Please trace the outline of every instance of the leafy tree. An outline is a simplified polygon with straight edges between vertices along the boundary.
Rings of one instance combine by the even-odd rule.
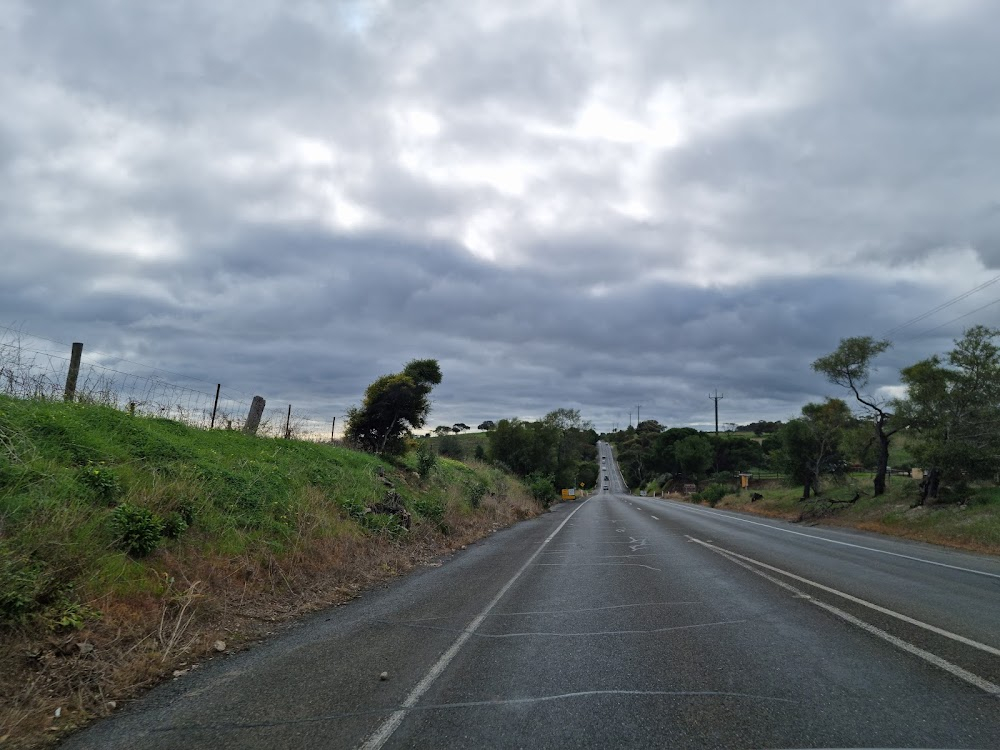
[[[488,431],[492,430],[496,428],[496,424],[491,420],[485,420],[477,426],[477,430]]]
[[[741,437],[710,437],[715,450],[715,464],[720,471],[733,472],[746,470],[752,467],[762,466],[763,460],[763,450],[760,443],[753,439]]]
[[[677,442],[674,446],[674,455],[682,474],[693,478],[697,478],[702,475],[712,466],[714,459],[714,449],[708,438],[701,435],[690,435]]]
[[[901,370],[902,379],[908,388],[908,398],[895,403],[900,415],[918,435],[911,448],[915,457],[927,466],[928,474],[921,488],[921,504],[929,497],[937,498],[940,481],[963,483],[971,480],[992,477],[996,469],[996,458],[1000,451],[1000,350],[994,341],[1000,334],[1000,330],[978,325],[965,331],[963,337],[955,341],[955,348],[948,354],[947,364],[937,355]]]
[[[404,438],[411,430],[423,427],[430,408],[429,395],[434,386],[441,382],[441,373],[436,359],[412,360],[400,373],[380,377],[367,387],[361,407],[351,408],[348,413],[346,435],[348,441],[363,450],[388,455],[401,455],[405,450],[406,444]]]
[[[441,436],[448,435],[452,434],[452,427],[447,425],[440,425],[434,428],[434,433],[440,437]]]
[[[873,367],[872,363],[875,358],[886,351],[891,345],[889,341],[877,341],[871,337],[843,338],[835,351],[814,361],[812,366],[815,371],[824,375],[830,382],[850,390],[859,404],[871,419],[876,443],[876,470],[874,480],[874,494],[878,496],[885,493],[890,439],[902,427],[886,408],[886,402],[865,392]]]
[[[837,456],[840,442],[844,434],[855,422],[847,404],[840,399],[827,399],[821,404],[809,403],[802,408],[802,417],[789,421],[778,434],[781,441],[781,449],[778,456],[778,461],[782,469],[803,486],[803,499],[810,498],[810,488],[818,496],[820,492],[820,478],[824,471],[833,468],[832,463]]]
[[[596,464],[596,448],[597,434],[589,423],[581,418],[579,411],[570,409],[556,409],[537,422],[526,422],[516,419],[501,419],[488,435],[491,456],[521,476],[537,475],[549,477],[558,487],[572,488],[582,481],[581,472],[588,477],[586,464]]]
[[[469,426],[463,423],[455,423],[452,427],[452,431],[457,434],[463,431],[467,431],[471,428]]]

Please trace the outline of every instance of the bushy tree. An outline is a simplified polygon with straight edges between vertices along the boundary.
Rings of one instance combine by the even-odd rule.
[[[387,455],[400,455],[406,450],[405,437],[413,430],[424,426],[430,407],[429,395],[434,386],[441,382],[441,372],[436,359],[412,360],[401,373],[382,376],[367,387],[362,405],[349,410],[345,435],[348,441],[362,450]]]
[[[814,361],[811,365],[815,371],[824,375],[830,382],[850,390],[871,421],[876,445],[876,462],[873,493],[877,496],[885,493],[890,439],[902,426],[899,420],[893,420],[885,401],[866,391],[875,358],[886,351],[891,345],[889,341],[866,337],[843,338],[835,351]]]
[[[490,420],[485,420],[477,426],[477,429],[484,431],[489,431],[495,429],[496,425],[494,421]]]
[[[681,472],[686,476],[696,479],[704,475],[714,463],[714,452],[712,444],[707,437],[700,435],[690,435],[677,442],[674,446],[674,455]]]
[[[937,497],[939,484],[943,481],[961,485],[970,480],[990,478],[996,473],[996,459],[1000,452],[1000,350],[994,340],[1000,335],[1000,330],[978,325],[965,331],[945,360],[935,356],[903,369],[901,375],[909,396],[895,404],[898,414],[917,434],[910,450],[927,468],[927,476],[921,488],[921,502]]]
[[[590,475],[586,466],[590,464],[596,465],[596,448],[597,434],[588,422],[582,419],[578,411],[570,409],[556,409],[537,422],[527,422],[516,419],[501,419],[488,434],[489,452],[493,459],[502,463],[521,476],[537,475],[549,477],[558,487],[573,487]]]
[[[844,434],[855,422],[847,404],[840,399],[827,399],[821,404],[811,403],[802,407],[802,417],[789,421],[778,433],[782,445],[777,458],[780,467],[794,480],[803,485],[803,499],[809,499],[811,488],[816,495],[820,495],[820,477],[835,468],[835,462],[839,460],[839,446]]]

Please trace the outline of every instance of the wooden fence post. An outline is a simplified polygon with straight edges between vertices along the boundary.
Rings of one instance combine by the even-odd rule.
[[[331,441],[332,443],[335,439],[336,416],[334,416],[332,420],[331,433]]]
[[[77,342],[72,343],[71,358],[65,387],[64,400],[69,401],[74,401],[77,382],[81,361],[83,347],[83,343]]]
[[[265,405],[265,399],[259,396],[254,396],[251,405],[247,419],[243,429],[244,434],[256,435]]]
[[[291,406],[289,403],[288,410],[286,420],[285,439],[290,439],[291,435],[290,424]]]
[[[216,385],[217,386],[211,419],[210,429],[214,429],[214,424],[216,417],[218,403],[221,387],[221,383]]]

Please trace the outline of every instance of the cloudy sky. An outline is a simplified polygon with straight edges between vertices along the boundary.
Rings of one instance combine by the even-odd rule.
[[[444,369],[431,424],[540,415],[556,407],[577,407],[601,429],[627,424],[630,408],[670,425],[711,423],[714,390],[719,389],[722,422],[790,417],[806,402],[836,392],[808,367],[846,335],[879,335],[1000,274],[1000,3],[983,0],[616,0],[295,0],[0,0],[0,323],[286,402],[318,415],[342,414],[370,381],[416,357],[436,357]],[[965,324],[1000,324],[1000,303],[950,322],[1000,297],[998,283],[897,332],[876,384],[892,387],[899,366],[946,348]]]

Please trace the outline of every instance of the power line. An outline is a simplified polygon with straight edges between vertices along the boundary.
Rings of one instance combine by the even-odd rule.
[[[908,337],[906,340],[910,340],[916,338],[921,337],[938,330],[960,320],[970,316],[990,306],[1000,303],[1000,298],[995,300],[958,317],[948,321],[942,324],[926,330],[913,336]]]
[[[890,338],[899,331],[925,319],[936,313],[949,307],[979,291],[980,291],[1000,281],[1000,274],[991,279],[950,299],[934,308],[925,312],[898,325],[882,334],[882,338]],[[941,327],[949,323],[944,323]]]

